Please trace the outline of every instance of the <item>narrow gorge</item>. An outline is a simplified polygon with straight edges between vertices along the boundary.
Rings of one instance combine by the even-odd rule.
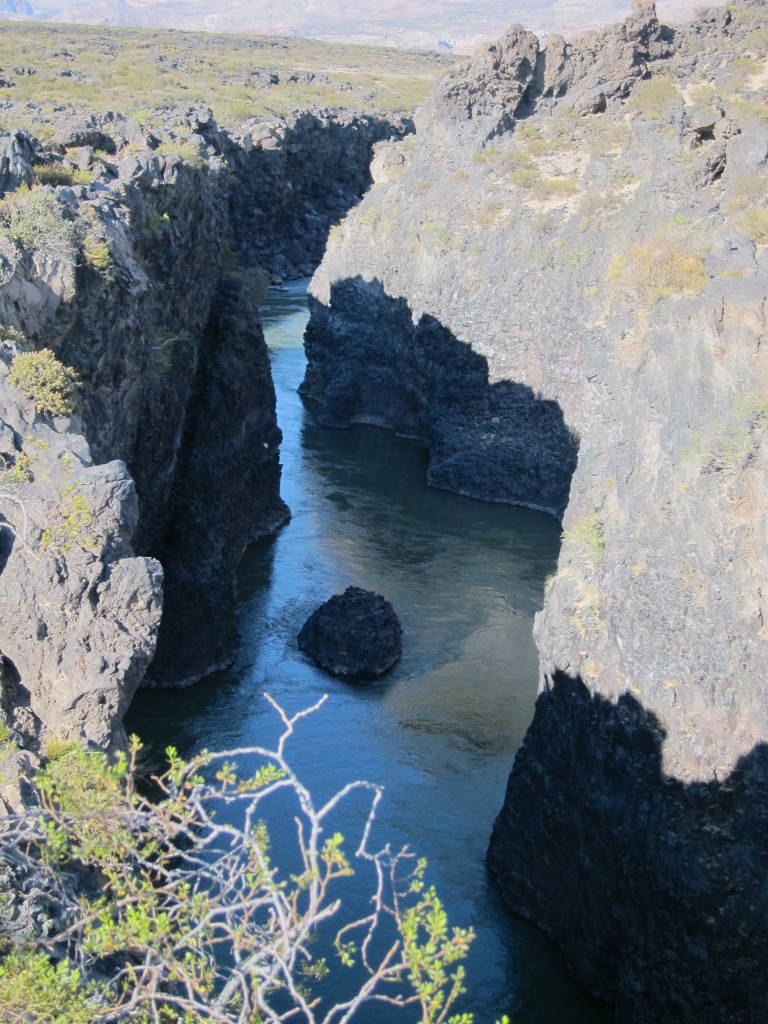
[[[766,295],[768,291],[768,25],[759,0],[704,11],[687,27],[664,26],[647,0],[636,0],[627,22],[568,41],[552,34],[544,43],[519,25],[440,82],[415,119],[313,111],[220,129],[208,109],[179,109],[140,130],[121,116],[64,118],[44,145],[24,130],[0,136],[0,511],[0,711],[14,743],[2,745],[0,797],[12,808],[24,798],[16,782],[48,735],[78,738],[103,748],[120,741],[123,716],[139,686],[183,687],[227,665],[236,649],[235,570],[248,543],[277,529],[290,513],[280,494],[280,432],[259,310],[268,283],[313,274],[302,399],[322,427],[372,423],[426,446],[430,485],[469,497],[546,512],[563,525],[562,549],[534,626],[541,677],[534,719],[516,756],[486,859],[505,902],[556,940],[583,986],[615,1005],[616,1021],[752,1024],[768,1020],[768,700],[766,696],[768,548]],[[26,348],[52,350],[82,381],[82,406],[71,418],[42,413],[7,382],[13,358]],[[52,183],[29,190],[43,171]]]
[[[64,118],[45,147],[21,130],[2,139],[4,204],[0,321],[3,325],[1,370],[5,381],[14,356],[25,349],[50,349],[81,378],[82,408],[71,419],[36,413],[34,401],[3,385],[2,503],[3,712],[25,747],[47,734],[77,736],[101,746],[110,739],[140,682],[163,686],[186,685],[229,663],[235,647],[234,572],[247,542],[276,528],[289,513],[279,494],[279,430],[275,419],[274,393],[257,309],[270,280],[307,273],[319,261],[328,227],[365,191],[373,144],[412,127],[397,118],[302,113],[287,119],[255,120],[236,136],[219,130],[208,111],[176,110],[142,134],[127,119]],[[88,170],[88,184],[29,187],[35,175],[73,175],[72,153]],[[87,521],[75,522],[73,500],[85,501]]]

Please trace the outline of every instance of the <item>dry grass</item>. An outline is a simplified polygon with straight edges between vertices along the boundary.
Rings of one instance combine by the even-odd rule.
[[[708,274],[701,259],[697,256],[680,251],[672,241],[656,235],[647,242],[636,244],[630,252],[630,265],[635,284],[650,298],[661,299],[676,294],[686,293],[690,294],[699,292],[708,281]]]
[[[455,61],[450,56],[376,47],[345,46],[298,39],[259,38],[161,30],[3,22],[0,38],[0,63],[4,77],[14,83],[3,97],[20,103],[31,102],[53,115],[53,107],[67,105],[88,110],[115,110],[138,116],[164,107],[205,105],[211,107],[220,123],[315,105],[344,108],[410,111],[425,100],[435,82]],[[262,84],[271,73],[277,76],[279,83],[266,87]],[[7,130],[10,126],[0,113],[0,127]],[[33,73],[16,73],[13,68],[29,68]]]
[[[649,119],[658,120],[662,118],[676,102],[682,102],[682,95],[679,88],[670,78],[660,75],[639,83],[627,104],[629,109],[642,115]]]
[[[736,227],[758,244],[768,244],[768,176],[754,172],[742,175],[734,181],[727,206],[728,213],[734,215]]]

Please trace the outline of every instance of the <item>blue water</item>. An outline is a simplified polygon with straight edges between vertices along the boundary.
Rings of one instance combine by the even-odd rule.
[[[291,714],[328,695],[322,708],[302,723],[288,750],[291,764],[320,801],[353,779],[367,779],[386,788],[373,837],[380,843],[406,844],[429,861],[428,880],[435,884],[454,924],[473,927],[477,934],[467,965],[468,992],[459,1008],[475,1012],[475,1024],[491,1024],[505,1012],[515,1024],[595,1024],[612,1019],[608,1008],[587,996],[569,979],[561,955],[534,927],[505,911],[484,866],[485,850],[513,760],[533,713],[538,662],[531,634],[533,616],[541,604],[544,579],[554,569],[559,546],[559,524],[541,513],[475,501],[425,487],[426,452],[419,446],[371,426],[335,431],[315,426],[296,394],[305,366],[301,337],[306,319],[305,284],[273,291],[264,315],[283,434],[283,494],[293,518],[276,536],[251,546],[239,572],[241,646],[231,669],[182,692],[141,691],[132,708],[127,725],[159,750],[173,742],[184,754],[277,740],[280,722],[263,696],[265,690]],[[321,673],[297,648],[296,635],[311,610],[350,583],[379,591],[393,603],[404,629],[403,659],[385,680],[366,687],[346,685]],[[334,823],[354,844],[364,810],[362,801],[353,799]],[[290,853],[293,826],[288,813],[272,821],[275,860]],[[409,1019],[390,1009],[367,1010],[355,1020],[370,1024]],[[350,896],[352,908],[365,908],[372,881],[362,874]]]

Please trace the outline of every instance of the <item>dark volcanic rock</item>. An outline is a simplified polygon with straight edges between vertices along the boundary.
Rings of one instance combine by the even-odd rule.
[[[549,582],[535,627],[543,690],[532,731],[516,761],[490,854],[505,900],[557,938],[584,984],[616,1001],[621,1024],[766,1021],[765,907],[767,850],[768,628],[764,582],[768,577],[768,354],[765,313],[768,279],[768,144],[760,61],[744,79],[742,59],[766,33],[765,4],[744,2],[704,13],[691,26],[673,32],[659,24],[651,4],[637,2],[626,24],[567,42],[551,36],[544,45],[518,27],[440,84],[417,116],[416,138],[377,150],[376,185],[332,235],[314,282],[303,394],[323,423],[373,422],[419,438],[430,447],[429,482],[469,494],[549,508],[565,527],[558,572]],[[549,686],[560,668],[584,686]]]
[[[517,755],[504,806],[495,823],[487,861],[508,902],[518,912],[542,924],[563,949],[585,986],[616,1003],[616,1022],[694,1021],[709,1024],[768,1021],[768,920],[765,909],[768,852],[764,839],[768,808],[768,746],[761,744],[739,762],[726,779],[686,784],[667,775],[663,765],[664,731],[657,718],[629,693],[612,702],[590,692],[581,680],[558,673],[538,698],[534,720]]]
[[[343,594],[333,596],[310,615],[298,635],[299,647],[311,656],[318,665],[337,677],[349,680],[368,680],[378,678],[394,666],[401,656],[402,642],[402,630],[398,619],[390,603],[382,596],[358,587],[348,587]]]
[[[227,664],[236,645],[234,571],[246,544],[282,523],[289,513],[279,497],[279,442],[272,382],[258,311],[268,272],[284,278],[310,272],[320,259],[329,227],[357,200],[368,183],[373,143],[408,129],[409,124],[371,115],[298,114],[287,120],[248,121],[235,136],[219,129],[208,109],[167,109],[152,129],[138,132],[119,115],[63,115],[46,147],[21,130],[0,137],[0,194],[33,182],[33,166],[59,161],[64,148],[79,147],[92,181],[15,195],[0,221],[0,324],[22,331],[32,349],[50,345],[61,360],[76,369],[83,382],[82,428],[95,463],[124,462],[135,483],[138,506],[132,550],[158,560],[164,568],[163,618],[147,682],[164,686],[188,684]],[[53,729],[47,709],[48,682],[11,646],[7,623],[0,623],[0,649],[15,661],[42,729]],[[100,724],[100,742],[128,705],[121,697],[115,714]],[[53,692],[78,691],[77,671]],[[82,714],[75,723],[56,720],[56,728],[80,730]],[[20,231],[24,216],[35,220],[35,230]],[[8,421],[0,390],[0,427]],[[95,147],[115,158],[94,160]]]
[[[5,136],[0,137],[0,197],[22,185],[31,186],[34,180],[32,165],[37,155],[38,144],[26,131],[20,130]]]

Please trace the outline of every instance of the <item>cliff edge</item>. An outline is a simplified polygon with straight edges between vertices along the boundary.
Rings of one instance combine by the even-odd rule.
[[[768,362],[766,342],[768,147],[765,95],[768,49],[764,5],[748,2],[706,12],[680,30],[660,25],[652,4],[638,2],[626,23],[570,41],[552,36],[543,45],[520,25],[440,84],[417,117],[416,139],[381,147],[374,163],[375,187],[336,231],[313,282],[304,395],[322,423],[376,422],[418,438],[430,447],[429,481],[474,496],[543,508],[562,519],[564,533],[557,575],[549,583],[535,632],[541,656],[541,689],[535,720],[513,770],[507,799],[494,831],[488,860],[509,903],[551,932],[590,988],[616,1001],[620,1020],[753,1021],[766,1017],[764,888],[767,773],[761,752],[768,737],[766,587],[768,575]]]
[[[208,109],[160,110],[148,120],[61,111],[55,121],[43,106],[7,104],[4,113],[40,127],[44,143],[25,129],[0,134],[0,453],[0,581],[4,612],[0,628],[0,725],[20,749],[37,752],[41,740],[53,734],[104,747],[119,738],[120,722],[137,685],[185,686],[228,664],[237,646],[235,571],[246,544],[282,524],[289,512],[280,498],[279,433],[269,360],[258,312],[269,282],[310,272],[319,260],[328,226],[354,202],[370,180],[368,167],[374,142],[409,129],[408,119],[303,111],[285,118],[249,119],[230,132],[220,130]],[[13,387],[8,373],[16,356],[48,350],[81,381],[74,416],[55,416]]]

